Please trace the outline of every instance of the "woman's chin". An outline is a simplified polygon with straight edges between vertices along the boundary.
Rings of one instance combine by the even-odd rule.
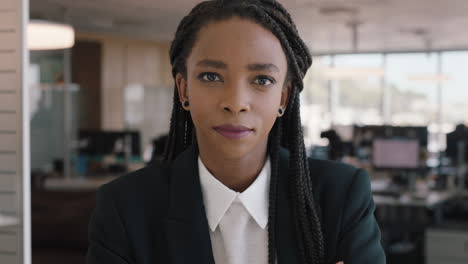
[[[232,160],[241,159],[247,156],[251,152],[251,148],[245,145],[247,144],[242,144],[236,143],[238,144],[225,144],[216,146],[216,152],[218,152],[220,157],[223,157],[229,160]]]
[[[220,158],[228,160],[236,160],[243,159],[251,155],[256,152],[258,147],[256,133],[251,134],[246,137],[238,139],[233,139],[227,138],[220,134],[216,132],[210,134],[202,140],[198,139],[198,143],[206,146],[199,146],[209,151],[210,155]]]

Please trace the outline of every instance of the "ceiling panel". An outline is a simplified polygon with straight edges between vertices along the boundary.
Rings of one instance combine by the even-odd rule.
[[[468,48],[468,38],[465,32],[468,27],[468,1],[463,0],[307,0],[283,0],[282,2],[291,13],[297,24],[300,32],[314,53],[389,51],[400,51],[436,49],[457,49]],[[31,16],[54,20],[64,20],[64,10],[68,13],[69,20],[78,30],[98,32],[108,32],[165,41],[170,41],[180,20],[199,0],[76,0],[30,0]],[[346,24],[352,21],[359,22],[357,48],[353,51],[351,27]]]

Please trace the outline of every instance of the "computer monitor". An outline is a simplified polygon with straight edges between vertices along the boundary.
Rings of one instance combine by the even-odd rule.
[[[417,139],[421,148],[427,148],[429,135],[428,128],[424,126],[392,126],[370,125],[368,126],[354,126],[353,137],[354,143],[357,148],[368,145],[369,146],[371,145],[373,140],[377,138],[388,138],[411,139]]]
[[[141,156],[141,144],[140,133],[137,131],[99,131],[81,130],[79,133],[80,146],[79,150],[80,154],[95,155],[104,155],[113,153],[117,150],[116,144],[118,141],[122,144],[124,140],[129,139],[131,140],[131,155],[136,156]]]
[[[463,125],[457,125],[456,130],[447,134],[446,139],[446,155],[452,160],[452,164],[456,165],[461,159],[460,155],[463,154],[464,158],[463,162],[468,162],[468,128]],[[463,149],[460,148],[460,143],[465,144],[461,146]],[[461,150],[464,153],[460,153]]]
[[[375,168],[386,169],[418,169],[420,166],[420,145],[418,139],[384,139],[380,138],[374,140],[372,148],[373,149],[372,154],[373,165]]]

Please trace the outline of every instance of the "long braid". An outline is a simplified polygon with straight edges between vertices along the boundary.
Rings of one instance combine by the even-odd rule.
[[[270,155],[271,165],[271,176],[270,181],[269,200],[268,231],[268,264],[274,264],[276,259],[276,232],[275,234],[276,223],[277,193],[278,175],[279,157],[280,143],[282,131],[282,124],[281,119],[277,119],[273,127],[269,137],[268,150]]]
[[[301,176],[295,177],[297,189],[296,198],[296,204],[301,207],[299,210],[299,222],[304,225],[302,229],[304,236],[305,244],[308,248],[312,247],[318,249],[311,252],[306,250],[306,253],[311,253],[315,256],[308,256],[307,259],[323,259],[324,251],[323,240],[320,221],[316,204],[313,196],[311,179],[310,177],[307,159],[304,146],[299,109],[300,109],[299,96],[296,94],[292,110],[295,114],[292,115],[291,123],[288,127],[290,128],[294,146],[297,146],[297,148],[290,149],[292,160],[297,163],[292,167],[300,171],[294,172]],[[307,234],[315,234],[312,236]]]
[[[192,143],[193,124],[189,113],[183,109],[180,105],[177,89],[174,89],[173,106],[171,117],[170,126],[170,130],[164,154],[164,160],[172,160],[181,152],[188,146]]]
[[[324,264],[324,254],[325,250],[320,218],[320,209],[315,199],[304,145],[300,115],[300,105],[299,94],[303,88],[303,78],[312,62],[312,58],[307,47],[300,37],[291,16],[281,4],[273,0],[214,0],[200,3],[182,20],[178,27],[170,49],[170,58],[172,66],[172,74],[175,80],[177,72],[187,77],[186,61],[196,40],[198,31],[206,24],[213,21],[219,21],[235,16],[248,19],[261,25],[270,30],[280,41],[288,61],[288,78],[292,85],[289,101],[284,116],[276,121],[270,133],[268,145],[272,168],[269,197],[270,201],[268,221],[268,262],[274,264],[276,259],[276,237],[275,230],[279,152],[280,146],[286,147],[290,153],[289,195],[292,199],[292,209],[299,256],[302,263]],[[181,107],[176,85],[174,89],[173,108],[170,126],[169,140],[165,152],[165,160],[172,160],[189,145],[196,143],[193,123],[190,114]]]

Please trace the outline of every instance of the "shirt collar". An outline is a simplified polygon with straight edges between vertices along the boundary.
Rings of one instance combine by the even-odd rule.
[[[245,190],[241,193],[234,191],[230,189],[214,177],[208,170],[202,162],[200,157],[198,157],[198,164],[200,180],[203,196],[208,223],[212,232],[214,231],[230,206],[237,197],[241,202],[259,226],[264,230],[268,221],[269,191],[271,169],[270,160],[268,157],[261,171],[253,183]]]

